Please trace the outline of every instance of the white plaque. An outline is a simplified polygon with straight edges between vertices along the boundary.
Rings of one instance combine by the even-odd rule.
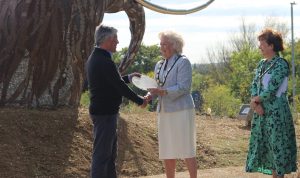
[[[134,76],[132,79],[132,83],[137,87],[140,89],[145,90],[147,90],[149,88],[157,88],[158,86],[155,80],[154,79],[149,77],[145,75],[141,75],[141,77]]]

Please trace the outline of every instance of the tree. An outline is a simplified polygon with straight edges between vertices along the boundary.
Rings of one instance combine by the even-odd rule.
[[[226,83],[226,79],[230,76],[226,75],[229,74],[231,70],[230,67],[230,56],[231,50],[230,52],[229,48],[222,44],[218,44],[219,47],[214,48],[217,50],[208,50],[207,53],[208,58],[210,61],[210,69],[209,74],[216,84],[224,84]]]
[[[289,32],[290,32],[289,27],[288,27],[286,22],[282,21],[275,17],[267,17],[265,21],[264,29],[265,28],[271,28],[275,29],[281,33],[284,40],[285,41],[287,41],[287,39]]]
[[[294,52],[295,56],[294,60],[295,70],[295,90],[296,98],[295,96],[297,111],[299,111],[300,109],[300,103],[299,105],[300,97],[300,74],[299,70],[300,66],[300,40],[298,39],[299,40],[295,40],[295,50]],[[292,70],[292,60],[291,43],[289,43],[286,48],[283,52],[283,55],[288,62],[289,62],[290,72],[289,78],[288,95],[291,100],[293,93],[293,89]]]
[[[257,47],[256,24],[248,24],[244,18],[241,19],[241,24],[237,33],[234,33],[232,34],[230,39],[229,40],[231,45],[230,47],[231,51],[241,51],[247,49],[256,49]]]
[[[230,73],[228,81],[228,85],[233,95],[234,96],[238,98],[244,103],[249,103],[250,97],[250,88],[252,80],[254,76],[256,66],[258,62],[261,58],[261,55],[258,49],[251,49],[247,47],[244,48],[246,49],[241,49],[241,51],[237,52],[233,52],[231,56],[231,62],[230,64],[233,71]]]
[[[257,35],[256,28],[255,24],[246,24],[243,18],[240,28],[240,32],[230,39],[232,43],[233,49],[230,58],[230,67],[232,70],[229,77],[228,84],[234,96],[240,98],[243,103],[248,103],[250,98],[250,92],[249,92],[252,80],[254,76],[254,70],[259,60],[263,58],[261,55],[257,45]],[[283,38],[288,32],[288,28],[287,30],[286,24],[281,22],[275,18],[270,17],[266,19],[265,24],[263,28],[273,28],[279,31],[283,34]]]
[[[211,61],[218,61],[210,64],[213,66],[222,65],[222,67],[216,68],[211,72],[215,75],[212,75],[213,78],[217,79],[216,85],[221,84],[226,84],[230,89],[233,95],[240,98],[242,102],[246,103],[249,102],[250,96],[249,88],[251,84],[254,74],[254,70],[258,62],[262,57],[258,48],[257,44],[257,28],[255,24],[247,24],[244,18],[242,18],[242,22],[239,29],[238,33],[232,33],[227,46],[221,45],[213,51],[209,51],[208,55]],[[264,28],[271,27],[281,32],[285,37],[288,32],[286,25],[275,18],[267,18]]]
[[[138,54],[137,52],[136,58],[134,62],[131,66],[128,67],[127,71],[128,73],[137,72],[141,73],[146,74],[153,71],[155,66],[158,61],[162,59],[161,55],[160,54],[160,49],[158,45],[153,45],[147,46],[143,44],[142,44],[139,49]],[[118,63],[120,62],[123,55],[125,55],[128,49],[129,48],[123,48],[121,51],[116,53],[114,57],[116,57],[116,63]]]
[[[210,76],[201,74],[197,72],[193,71],[192,78],[192,90],[195,91],[195,90],[200,92],[201,93],[202,93],[208,89],[212,83]]]
[[[221,116],[226,116],[234,118],[238,112],[241,103],[239,99],[233,96],[232,95],[229,88],[225,85],[215,85],[210,88],[210,89],[203,93],[204,101],[205,101],[204,108],[211,108],[214,115]]]
[[[256,49],[257,47],[257,42],[255,33],[256,31],[256,26],[253,24],[247,24],[244,18],[241,18],[241,24],[237,33],[233,33],[229,34],[230,37],[227,43],[220,43],[216,45],[217,47],[212,50],[207,50],[208,58],[211,62],[213,69],[211,74],[217,83],[218,84],[226,84],[231,76],[230,73],[234,72],[233,66],[231,65],[232,61],[232,53],[241,51],[245,50],[249,50]]]

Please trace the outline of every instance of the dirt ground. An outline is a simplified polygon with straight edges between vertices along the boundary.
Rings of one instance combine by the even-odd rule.
[[[41,110],[34,110],[10,108],[0,108],[0,177],[7,178],[81,178],[89,177],[90,164],[92,147],[92,125],[86,108],[75,109]],[[196,115],[197,131],[197,157],[198,167],[201,174],[200,177],[225,177],[231,173],[242,172],[239,177],[243,177],[243,168],[247,151],[250,130],[244,126],[244,120],[224,118],[207,118],[204,116]],[[134,108],[134,112],[126,111],[121,112],[118,132],[119,136],[118,140],[119,144],[117,166],[119,177],[139,177],[148,176],[160,178],[164,171],[162,162],[158,160],[157,133],[156,114]],[[177,172],[182,172],[186,171],[183,161],[178,161],[177,166]],[[299,158],[300,129],[297,125],[298,157]],[[179,177],[187,175],[183,173],[178,173]],[[297,177],[295,174],[288,177]]]
[[[200,178],[271,178],[271,176],[258,173],[247,173],[244,171],[244,167],[223,167],[225,168],[220,168],[204,169],[198,170],[197,177]],[[188,178],[189,176],[188,172],[179,172],[175,174],[176,178]],[[140,177],[141,178],[163,178],[167,177],[163,174],[159,175]],[[296,173],[293,173],[286,176],[286,178],[297,178],[297,177]]]

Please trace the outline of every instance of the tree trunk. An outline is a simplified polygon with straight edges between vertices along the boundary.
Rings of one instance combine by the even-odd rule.
[[[97,19],[96,12],[100,1],[72,0],[0,0],[0,103],[1,106],[49,107],[68,106],[75,107],[79,104],[82,87],[85,75],[84,70],[84,64],[93,47],[93,36],[96,25],[100,24],[101,15]]]

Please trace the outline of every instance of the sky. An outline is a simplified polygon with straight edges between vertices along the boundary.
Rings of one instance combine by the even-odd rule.
[[[267,19],[271,17],[276,19],[281,23],[285,23],[290,30],[287,38],[291,39],[291,3],[293,2],[297,3],[293,7],[293,13],[294,39],[300,39],[300,0],[216,0],[210,5],[204,9],[195,13],[186,15],[170,15],[158,13],[145,8],[145,14],[146,28],[142,43],[146,45],[154,45],[159,43],[158,33],[167,30],[172,30],[182,35],[185,42],[183,53],[185,55],[190,59],[191,63],[207,63],[207,51],[217,47],[221,44],[226,44],[233,33],[238,33],[243,19],[248,24],[255,24],[257,28],[257,32],[260,32],[264,25]],[[125,12],[117,12],[119,13],[105,14],[102,24],[104,24],[113,26],[118,29],[118,34],[119,42],[117,50],[120,50],[125,47],[128,47],[130,40],[129,21]],[[209,0],[149,0],[149,2],[165,7],[175,9],[188,9],[205,3]]]

